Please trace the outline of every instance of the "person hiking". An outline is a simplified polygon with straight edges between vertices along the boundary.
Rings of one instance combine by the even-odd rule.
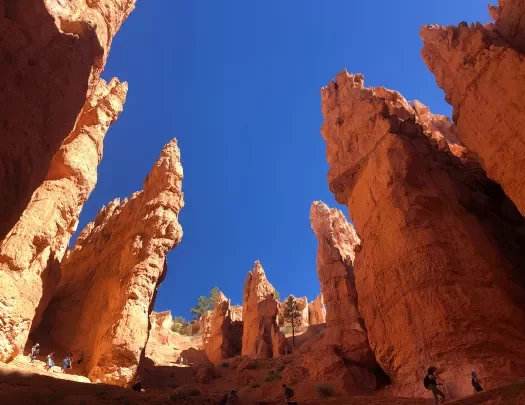
[[[141,379],[140,375],[137,375],[137,376],[134,383],[132,387],[132,390],[134,390],[138,392],[141,392],[142,388]]]
[[[483,391],[483,389],[481,385],[481,381],[477,378],[477,374],[475,370],[474,369],[471,373],[472,378],[471,383],[475,390],[475,392],[479,392]]]
[[[47,355],[47,361],[45,366],[44,367],[45,370],[49,372],[50,371],[53,369],[51,368],[55,366],[55,365],[53,357],[54,357],[54,352],[53,352]]]
[[[295,405],[298,403],[294,402],[291,402],[292,398],[294,397],[294,393],[293,389],[289,388],[286,384],[283,384],[282,387],[283,387],[283,391],[284,397],[287,402],[288,405]]]
[[[218,405],[233,405],[237,404],[237,398],[238,400],[237,391],[234,389],[233,388],[230,392],[224,395]]]
[[[62,373],[65,373],[65,370],[69,368],[72,368],[72,359],[70,356],[66,356],[63,361],[61,367]]]
[[[80,357],[78,361],[77,359],[77,364],[81,364],[83,362],[84,358],[84,353],[82,350],[80,353]]]
[[[34,361],[39,353],[39,343],[36,343],[35,346],[33,346],[30,353],[31,363],[34,363]]]
[[[424,380],[424,387],[429,390],[432,391],[434,399],[434,405],[438,405],[438,396],[442,397],[441,398],[441,403],[445,403],[445,395],[439,390],[438,385],[442,385],[437,383],[437,378],[435,374],[437,370],[434,366],[428,367],[428,372]]]

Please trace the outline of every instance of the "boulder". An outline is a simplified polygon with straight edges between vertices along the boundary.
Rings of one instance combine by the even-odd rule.
[[[49,335],[62,348],[69,348],[75,352],[84,350],[87,376],[93,381],[125,386],[132,380],[139,364],[148,336],[148,318],[151,313],[157,288],[167,272],[166,254],[181,241],[182,230],[178,220],[179,211],[183,207],[182,180],[183,174],[176,140],[172,140],[166,146],[144,182],[144,189],[121,202],[117,199],[101,210],[93,221],[80,234],[73,248],[61,265],[61,278],[54,296],[43,317],[38,333]]]
[[[309,319],[309,324],[312,325],[322,324],[326,323],[326,312],[323,295],[321,292],[314,301],[310,302],[308,307]]]
[[[468,375],[472,369],[481,370],[489,388],[515,380],[525,373],[525,362],[521,354],[525,349],[525,332],[523,274],[525,245],[519,231],[523,226],[523,218],[498,185],[488,179],[483,170],[465,164],[451,152],[449,146],[440,144],[424,127],[413,108],[399,93],[382,88],[365,88],[363,76],[342,71],[321,93],[324,122],[321,131],[327,145],[327,157],[330,168],[328,175],[329,186],[339,203],[347,205],[362,244],[353,264],[358,295],[359,311],[364,319],[370,345],[380,365],[390,376],[403,395],[423,396],[427,394],[420,380],[427,367],[435,364],[440,370],[450,398],[468,395],[473,392]],[[461,40],[462,36],[449,38],[450,44]],[[500,70],[498,76],[505,77]]]
[[[244,296],[242,313],[243,321],[242,355],[257,359],[261,359],[277,357],[285,353],[287,346],[287,342],[284,336],[280,331],[277,323],[278,309],[278,302],[275,298],[275,289],[266,278],[265,272],[259,261],[256,260],[253,271],[248,272],[244,287]]]
[[[243,328],[243,324],[242,320],[233,321],[232,316],[232,308],[230,304],[230,300],[226,298],[222,292],[220,292],[214,308],[210,315],[206,324],[207,329],[206,332],[207,336],[205,340],[203,337],[203,346],[206,354],[209,360],[214,363],[218,363],[223,360],[241,354]],[[238,309],[233,317],[238,318]]]
[[[311,225],[318,240],[317,263],[317,270],[326,307],[326,320],[327,326],[324,340],[325,344],[338,347],[338,352],[343,358],[372,367],[376,366],[375,358],[369,345],[366,327],[358,308],[358,301],[353,264],[356,252],[360,249],[360,241],[352,225],[348,223],[342,212],[336,209],[331,209],[319,200],[311,205],[310,216]]]
[[[162,312],[155,312],[153,311],[150,315],[151,330],[155,329],[160,332],[167,332],[171,331],[171,327],[173,322],[171,311],[167,310]]]
[[[496,27],[462,23],[457,27],[424,26],[421,30],[421,36],[424,42],[422,53],[423,59],[434,75],[438,84],[445,92],[447,101],[453,106],[453,119],[457,126],[457,138],[477,156],[488,176],[501,185],[504,191],[517,206],[523,216],[525,213],[525,186],[523,180],[525,176],[525,122],[525,98],[521,96],[525,88],[525,54],[525,32],[521,29],[525,22],[522,15],[525,13],[524,2],[510,0],[502,3],[496,15]]]

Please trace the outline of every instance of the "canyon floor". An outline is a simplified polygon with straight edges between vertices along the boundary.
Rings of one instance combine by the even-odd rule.
[[[146,392],[140,393],[124,388],[103,384],[90,383],[86,377],[73,374],[82,372],[81,367],[74,367],[69,374],[60,374],[58,364],[50,374],[43,369],[45,356],[41,356],[32,365],[27,355],[20,356],[10,363],[0,365],[0,388],[6,404],[66,404],[77,405],[100,404],[121,404],[125,405],[146,404],[218,404],[224,394],[233,388],[239,391],[238,405],[259,404],[282,404],[281,386],[283,382],[291,382],[298,404],[368,405],[407,404],[419,405],[432,404],[431,398],[425,399],[399,398],[390,396],[387,388],[380,389],[371,396],[349,396],[337,391],[334,397],[320,399],[316,387],[319,383],[302,372],[303,357],[318,340],[324,328],[320,326],[296,337],[297,348],[294,354],[277,359],[251,360],[238,356],[214,366],[208,362],[200,346],[200,336],[190,337],[172,333],[152,337],[146,349],[146,358],[140,372]],[[460,405],[488,405],[525,404],[525,379],[508,386],[502,387],[448,403]],[[179,355],[187,359],[188,364],[175,364]]]

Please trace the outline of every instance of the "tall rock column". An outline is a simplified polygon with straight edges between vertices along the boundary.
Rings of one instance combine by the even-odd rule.
[[[285,336],[279,330],[277,322],[278,310],[278,302],[275,298],[275,289],[267,279],[263,268],[259,261],[256,261],[253,270],[248,273],[244,286],[243,315],[242,355],[254,358],[268,358],[277,357],[284,353],[287,343]]]
[[[523,288],[524,244],[515,231],[523,226],[523,218],[497,185],[489,180],[481,169],[468,166],[452,153],[447,143],[438,143],[432,134],[424,129],[414,110],[399,93],[382,88],[365,88],[363,77],[343,71],[321,92],[324,121],[321,132],[327,144],[328,182],[338,202],[347,205],[361,240],[361,249],[353,262],[360,312],[367,328],[370,345],[379,363],[404,395],[426,395],[420,378],[431,363],[439,367],[450,397],[470,394],[473,390],[467,377],[473,368],[483,373],[489,387],[511,381],[525,373],[525,361],[521,355],[525,349],[525,294]]]
[[[81,233],[73,248],[61,264],[62,276],[53,299],[44,314],[40,327],[35,333],[49,335],[63,348],[70,348],[75,352],[84,351],[87,375],[91,380],[125,386],[134,376],[148,337],[148,318],[151,311],[157,286],[163,279],[167,270],[165,255],[181,241],[182,230],[178,220],[179,211],[183,206],[183,194],[181,190],[183,173],[176,140],[172,140],[166,146],[144,182],[144,189],[121,202],[117,199],[101,210],[96,217]]]
[[[214,308],[209,318],[209,330],[207,338],[203,345],[206,355],[211,362],[217,363],[225,359],[233,357],[241,353],[242,339],[243,330],[242,313],[240,315],[242,319],[238,319],[240,314],[231,306],[230,300],[226,298],[221,291]]]
[[[355,257],[355,252],[360,249],[360,241],[354,229],[346,220],[342,212],[336,209],[331,209],[322,202],[318,201],[312,203],[310,214],[311,225],[318,240],[317,265],[318,276],[321,284],[322,295],[326,306],[326,317],[327,329],[325,333],[324,343],[338,347],[342,357],[373,368],[376,364],[375,359],[368,342],[367,332],[361,315],[358,309],[358,296],[356,288],[354,270],[352,262]]]
[[[488,176],[500,184],[521,212],[525,216],[525,123],[525,99],[522,94],[525,89],[525,33],[523,16],[525,12],[522,1],[508,0],[500,1],[501,7],[492,9],[492,14],[496,20],[495,26],[471,25],[462,22],[458,27],[441,27],[432,25],[421,28],[421,36],[424,42],[422,57],[446,95],[446,99],[453,107],[453,117],[457,127],[457,135],[460,141],[478,156]]]
[[[312,325],[322,324],[326,323],[326,312],[323,295],[322,293],[317,296],[315,300],[309,303],[309,324]]]
[[[45,179],[32,195],[29,203],[19,219],[0,244],[0,301],[4,305],[0,305],[0,361],[5,361],[14,357],[24,349],[31,327],[38,325],[43,310],[48,304],[59,277],[58,265],[68,246],[69,241],[77,226],[79,213],[97,182],[97,169],[102,157],[103,141],[110,124],[114,122],[122,110],[127,91],[127,84],[114,79],[109,84],[99,78],[97,84],[80,113],[75,127],[52,159]]]

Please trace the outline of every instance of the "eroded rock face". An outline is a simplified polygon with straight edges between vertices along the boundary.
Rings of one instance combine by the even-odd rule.
[[[150,315],[150,320],[151,328],[159,331],[170,332],[173,321],[171,311],[167,311],[159,312],[152,312]]]
[[[309,303],[309,324],[314,325],[326,323],[326,312],[323,295],[322,293],[317,296],[315,300]]]
[[[97,87],[93,87],[78,117],[75,127],[52,158],[45,180],[37,187],[23,213],[4,239],[0,243],[0,300],[2,304],[0,310],[2,325],[0,329],[0,361],[6,361],[14,357],[23,350],[31,328],[38,326],[43,311],[49,302],[59,278],[59,263],[67,248],[71,236],[76,230],[79,213],[97,182],[97,168],[102,158],[103,140],[108,129],[121,112],[127,94],[127,84],[114,79],[109,83],[97,78]]]
[[[318,242],[317,263],[318,276],[321,283],[321,288],[326,307],[326,319],[327,327],[324,340],[325,344],[336,346],[343,357],[367,366],[374,367],[376,363],[368,342],[367,332],[361,315],[358,309],[358,296],[355,283],[354,269],[352,263],[356,253],[360,248],[360,241],[354,228],[349,224],[341,211],[336,209],[331,209],[320,201],[312,202],[310,213],[310,221]]]
[[[482,170],[465,165],[424,130],[413,109],[399,93],[381,88],[364,88],[363,76],[343,72],[321,92],[324,118],[322,133],[327,145],[327,156],[330,166],[329,185],[339,203],[347,205],[362,243],[354,263],[359,309],[365,321],[370,344],[380,365],[388,373],[404,395],[426,395],[420,379],[428,365],[435,364],[441,371],[450,397],[470,394],[473,390],[465,376],[473,369],[482,370],[488,385],[494,386],[516,379],[525,372],[525,363],[520,354],[525,349],[524,298],[522,274],[524,245],[516,231],[523,227],[523,219],[498,186],[487,178]],[[328,306],[327,293],[323,290],[324,296]]]
[[[4,238],[18,221],[29,204],[35,191],[40,187],[47,177],[55,155],[63,143],[79,125],[78,121],[85,110],[86,103],[101,86],[99,76],[104,67],[112,39],[123,22],[134,8],[135,0],[104,0],[96,1],[74,0],[65,2],[56,0],[4,0],[1,5],[0,22],[0,36],[2,40],[0,56],[0,106],[0,130],[2,134],[0,149],[0,239]]]
[[[511,46],[522,53],[525,53],[525,0],[499,0],[499,6],[495,6],[489,5],[489,9],[491,16],[495,22],[494,27],[497,32],[511,44]]]
[[[50,335],[60,346],[85,353],[87,375],[91,380],[120,385],[125,385],[133,378],[148,337],[148,317],[152,309],[156,289],[167,271],[165,255],[181,241],[182,231],[177,215],[183,206],[182,181],[183,173],[176,139],[164,146],[161,155],[144,182],[144,189],[121,202],[116,199],[101,210],[93,221],[81,232],[75,245],[62,263],[62,276],[54,296],[44,315],[39,332]]]
[[[240,315],[237,308],[232,307],[229,300],[220,292],[217,302],[209,318],[209,331],[205,343],[203,339],[204,349],[208,358],[212,362],[217,363],[221,361],[235,356],[241,354],[242,340],[243,330],[242,311]],[[241,319],[239,320],[239,314]]]
[[[478,156],[483,167],[489,177],[499,183],[521,212],[525,216],[525,187],[523,181],[525,174],[525,112],[525,98],[521,96],[525,87],[523,80],[525,74],[524,35],[522,30],[524,10],[522,2],[514,1],[501,2],[501,9],[495,14],[496,20],[495,27],[478,24],[469,26],[463,22],[457,27],[426,26],[421,29],[421,36],[424,42],[422,53],[423,59],[436,78],[437,83],[446,92],[446,99],[453,107],[453,119],[457,126],[457,136],[464,145]],[[504,38],[518,48],[514,50]]]
[[[244,287],[244,296],[242,313],[243,319],[242,355],[257,359],[277,357],[285,352],[287,345],[287,341],[285,337],[279,330],[277,322],[278,310],[278,302],[275,298],[274,288],[266,278],[265,272],[259,261],[256,261],[253,270],[248,273]]]

